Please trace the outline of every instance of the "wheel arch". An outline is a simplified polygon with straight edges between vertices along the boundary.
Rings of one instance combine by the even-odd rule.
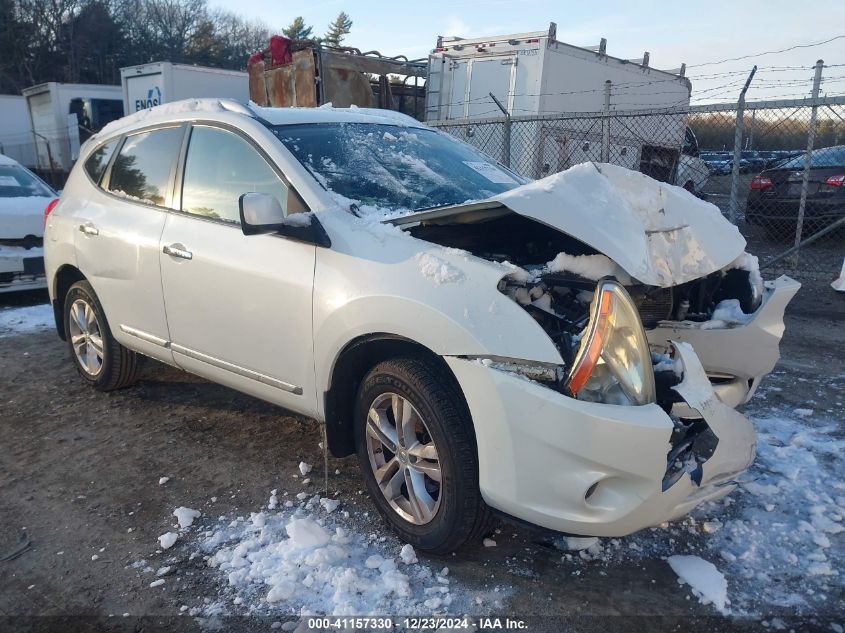
[[[357,337],[345,345],[336,358],[330,373],[330,381],[324,395],[326,434],[329,449],[334,456],[343,457],[353,454],[355,450],[353,430],[353,408],[360,383],[368,371],[379,362],[399,357],[413,357],[427,360],[442,370],[463,400],[464,396],[456,377],[443,358],[424,345],[402,336],[388,333],[373,333]]]
[[[59,336],[62,340],[67,340],[64,323],[64,305],[67,294],[73,284],[87,279],[79,269],[70,264],[64,264],[54,274],[52,293],[53,298],[52,305],[57,332]]]

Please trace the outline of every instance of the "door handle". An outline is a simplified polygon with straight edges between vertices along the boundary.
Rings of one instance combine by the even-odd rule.
[[[171,256],[188,260],[192,260],[192,252],[185,249],[184,245],[176,243],[178,244],[165,245],[163,248],[163,253]]]
[[[89,222],[79,225],[79,231],[87,235],[91,236],[95,236],[99,234],[99,231],[92,223]]]

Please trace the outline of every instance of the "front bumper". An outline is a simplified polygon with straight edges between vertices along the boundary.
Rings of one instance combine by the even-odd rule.
[[[33,248],[28,250],[21,247],[0,247],[0,293],[45,288],[46,282],[43,253],[43,248]]]
[[[491,507],[512,516],[546,528],[571,534],[611,537],[621,536],[683,515],[699,503],[725,495],[733,489],[733,478],[754,460],[756,436],[749,420],[719,400],[692,348],[681,343],[675,347],[684,367],[684,380],[675,388],[691,408],[699,412],[719,442],[698,473],[685,472],[671,485],[663,490],[674,422],[658,405],[620,406],[585,402],[570,398],[541,385],[469,360],[453,357],[445,358],[461,385],[473,417],[479,453],[479,482],[483,498]]]
[[[672,341],[688,342],[693,348],[712,381],[714,390],[724,403],[735,407],[748,401],[765,375],[771,372],[779,358],[779,344],[784,332],[784,312],[788,304],[802,285],[788,276],[782,276],[775,280],[765,282],[762,303],[747,324],[707,329],[702,328],[700,323],[663,321],[655,328],[645,332],[654,352],[667,352]]]

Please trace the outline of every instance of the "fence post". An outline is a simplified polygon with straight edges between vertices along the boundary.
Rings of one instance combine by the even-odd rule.
[[[743,126],[743,117],[745,105],[745,95],[756,72],[758,66],[754,65],[740,94],[737,106],[735,133],[732,169],[731,188],[729,202],[729,219],[733,224],[737,224],[737,216],[739,181],[739,175],[742,144]]]
[[[604,87],[604,100],[602,120],[602,137],[601,154],[600,158],[601,162],[606,163],[610,162],[609,152],[610,150],[610,105],[611,89],[612,85],[611,80],[606,80]]]
[[[495,95],[491,91],[489,95],[497,106],[503,113],[505,117],[503,131],[502,162],[505,166],[510,167],[511,148],[511,115]]]
[[[797,264],[798,250],[802,239],[803,225],[811,164],[811,160],[815,137],[819,94],[822,72],[824,64],[823,60],[817,60],[815,67],[815,72],[812,91],[812,106],[808,132],[807,147],[801,187],[800,198],[794,245],[796,249],[795,253],[790,263],[794,268]]]

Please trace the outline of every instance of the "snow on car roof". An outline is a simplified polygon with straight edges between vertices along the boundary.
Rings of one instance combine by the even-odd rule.
[[[247,105],[233,99],[188,99],[164,104],[123,117],[106,125],[95,137],[100,138],[144,124],[158,123],[170,120],[189,120],[193,117],[185,115],[217,115],[225,113],[232,113],[250,117],[259,117],[273,125],[284,125],[306,123],[323,123],[342,122],[388,124],[412,127],[426,127],[410,116],[394,111],[352,106],[348,108],[334,108],[329,104],[316,108],[284,107],[286,108],[261,107],[251,102]]]
[[[3,154],[0,154],[0,165],[16,165],[19,163],[13,159]]]

